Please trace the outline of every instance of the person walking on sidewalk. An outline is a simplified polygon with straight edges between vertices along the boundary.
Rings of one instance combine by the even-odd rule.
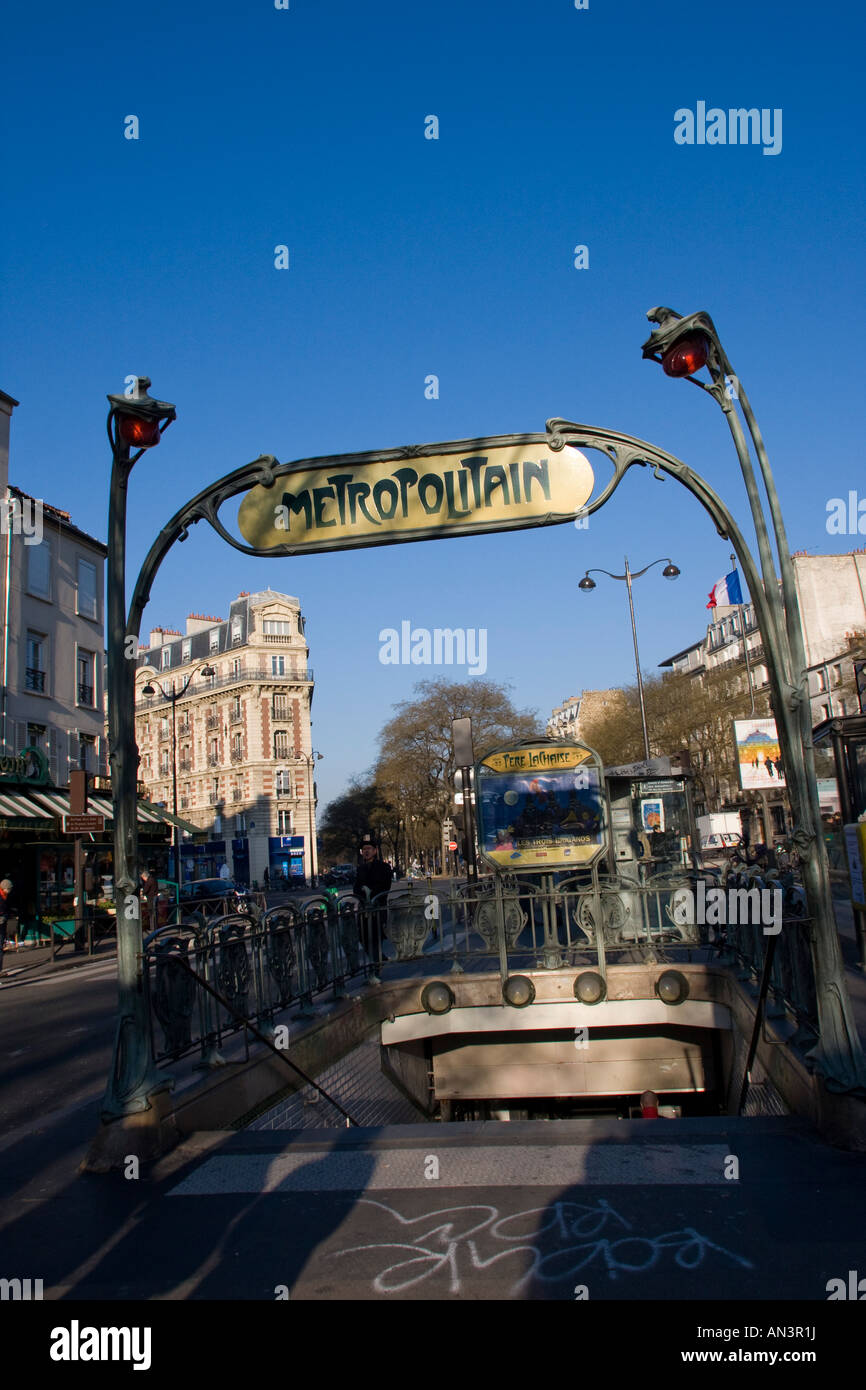
[[[6,938],[10,918],[14,915],[11,905],[11,896],[13,892],[13,882],[5,877],[0,884],[0,967],[2,967],[2,953],[6,948]]]
[[[370,909],[370,901],[389,891],[392,882],[393,872],[390,866],[381,860],[377,846],[369,839],[361,845],[361,862],[356,871],[353,892],[364,904],[362,911],[362,926],[363,944],[373,969],[370,979],[374,984],[378,982],[377,970],[382,948],[382,924],[384,915],[387,910],[383,905]]]

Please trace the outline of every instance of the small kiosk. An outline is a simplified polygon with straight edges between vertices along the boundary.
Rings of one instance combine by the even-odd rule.
[[[841,834],[844,838],[844,853],[848,874],[857,938],[860,969],[866,970],[866,856],[866,713],[833,717],[818,724],[813,730],[813,746],[818,754],[828,748],[832,748],[842,821]]]
[[[612,871],[621,877],[645,879],[656,873],[673,873],[699,866],[697,831],[694,812],[693,775],[687,755],[663,757],[605,769],[604,775],[611,809],[611,845]]]

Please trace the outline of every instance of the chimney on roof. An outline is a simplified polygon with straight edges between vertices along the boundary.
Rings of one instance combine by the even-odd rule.
[[[160,628],[153,628],[150,633],[149,649],[151,649],[162,646],[164,641],[164,629]]]
[[[223,621],[220,617],[204,615],[199,613],[192,613],[187,616],[186,623],[186,635],[189,636],[199,632],[204,631]]]

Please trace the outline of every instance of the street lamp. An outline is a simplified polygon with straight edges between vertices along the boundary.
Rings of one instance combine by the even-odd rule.
[[[812,1061],[823,1060],[823,1069],[834,1076],[834,1085],[855,1088],[864,1084],[863,1052],[850,1011],[840,946],[833,910],[826,847],[822,833],[812,740],[811,716],[804,637],[794,571],[776,487],[763,439],[745,391],[728,358],[711,317],[703,311],[683,317],[668,307],[655,307],[646,316],[656,326],[642,347],[643,356],[660,363],[667,375],[682,376],[715,399],[728,423],[742,472],[756,534],[761,565],[760,595],[751,592],[754,603],[760,600],[764,618],[760,629],[768,660],[773,706],[794,825],[793,839],[801,859],[803,881],[813,927],[810,938],[816,993],[820,1040]],[[770,544],[769,531],[746,436],[735,406],[739,404],[763,480],[777,554],[781,589]],[[694,375],[705,365],[712,381],[708,384]]]
[[[314,782],[313,771],[316,761],[321,760],[325,756],[313,748],[309,755],[302,753],[298,755],[309,767],[309,817],[310,839],[310,889],[316,888],[317,868],[315,849],[314,820],[313,812],[314,798]]]
[[[147,697],[155,695],[158,688],[163,699],[171,700],[171,741],[173,812],[172,856],[174,881],[180,887],[180,860],[178,820],[176,728],[176,702],[186,693],[195,677],[200,674],[204,678],[213,677],[216,673],[212,666],[205,665],[196,671],[192,671],[178,691],[173,679],[169,691],[158,681],[154,682],[150,680],[141,688],[141,694]]]
[[[159,444],[164,429],[176,418],[175,406],[148,396],[149,377],[136,377],[129,395],[109,395],[107,430],[112,453],[108,529],[107,617],[107,662],[109,739],[114,825],[114,876],[117,911],[117,963],[119,1006],[113,1058],[102,1113],[105,1120],[126,1119],[150,1108],[150,1096],[169,1087],[171,1080],[157,1071],[151,1056],[151,1021],[144,988],[138,864],[137,763],[134,722],[135,660],[139,646],[134,635],[128,639],[125,590],[127,493],[131,469],[146,450]]]
[[[597,588],[595,582],[589,577],[591,573],[598,572],[604,573],[613,579],[626,581],[627,587],[630,615],[635,657],[638,691],[646,761],[650,760],[650,753],[643,683],[642,679],[632,592],[632,580],[642,576],[655,565],[664,563],[663,578],[674,579],[679,576],[681,570],[667,557],[656,560],[642,570],[635,572],[630,571],[628,558],[624,557],[625,574],[617,575],[603,569],[588,570],[578,586],[582,592],[587,593]]]

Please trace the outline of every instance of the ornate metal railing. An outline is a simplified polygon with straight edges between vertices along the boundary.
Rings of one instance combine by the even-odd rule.
[[[279,1015],[292,1008],[309,1015],[315,997],[329,991],[339,999],[352,978],[367,981],[498,968],[503,978],[521,969],[552,970],[585,966],[604,975],[611,962],[718,960],[738,970],[743,981],[759,980],[769,936],[762,921],[743,920],[743,882],[732,877],[724,886],[715,874],[677,871],[644,879],[606,878],[590,872],[555,882],[550,874],[541,884],[512,876],[490,875],[473,884],[409,883],[369,903],[351,895],[320,894],[264,910],[260,905],[207,919],[202,910],[156,932],[147,940],[145,977],[156,1022],[155,1060],[160,1064],[198,1050],[204,1065],[219,1065],[222,1040],[244,1026],[217,1005],[176,962],[181,958],[241,1015],[269,1033]],[[789,1015],[796,1026],[795,1042],[807,1046],[818,1025],[808,938],[809,920],[800,915],[797,890],[752,877],[747,888],[783,892],[767,1015]],[[711,913],[703,911],[710,888],[722,889]]]

